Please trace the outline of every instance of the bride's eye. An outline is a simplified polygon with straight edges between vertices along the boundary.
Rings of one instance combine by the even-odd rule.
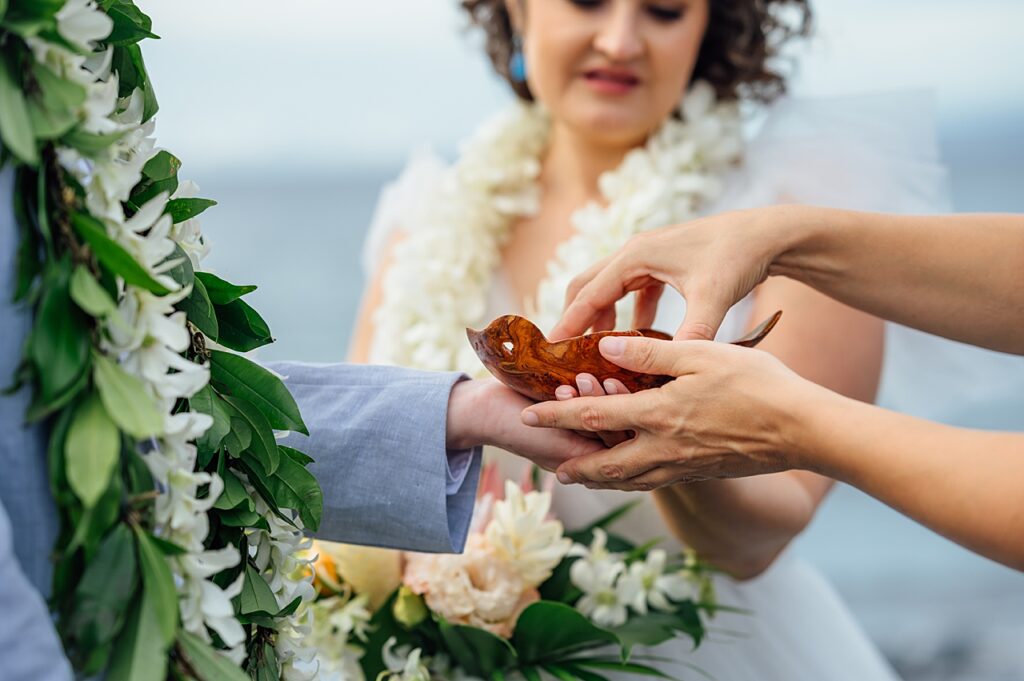
[[[580,8],[587,9],[591,9],[599,7],[602,3],[603,0],[568,0],[572,4]]]
[[[681,18],[684,14],[685,8],[677,6],[668,6],[655,4],[651,4],[646,8],[649,15],[657,21],[667,23],[675,21]]]

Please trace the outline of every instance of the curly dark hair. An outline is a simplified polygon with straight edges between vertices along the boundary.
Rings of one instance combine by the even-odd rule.
[[[785,43],[795,37],[805,37],[810,33],[812,16],[809,0],[709,0],[709,21],[693,75],[694,80],[705,80],[713,86],[719,98],[726,100],[747,99],[767,104],[786,92],[786,77],[775,64]],[[469,14],[471,24],[481,28],[485,35],[485,49],[496,71],[505,79],[520,98],[531,102],[534,98],[526,83],[514,80],[509,73],[509,61],[512,53],[514,31],[504,0],[461,0],[462,8]]]

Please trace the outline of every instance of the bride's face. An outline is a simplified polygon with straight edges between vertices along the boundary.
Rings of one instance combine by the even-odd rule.
[[[673,111],[690,81],[708,20],[708,0],[509,0],[508,6],[522,35],[529,87],[536,98],[546,106],[556,120],[603,144],[632,145],[642,143]]]

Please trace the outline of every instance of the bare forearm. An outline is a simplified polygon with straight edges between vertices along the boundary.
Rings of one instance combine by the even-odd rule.
[[[1024,570],[1024,543],[1020,538],[1020,529],[1024,524],[1024,434],[998,433],[954,428],[883,410],[816,389],[819,394],[808,396],[803,407],[797,409],[791,424],[792,450],[805,458],[798,464],[857,487],[947,537],[983,555],[1016,568]]]
[[[813,515],[817,502],[798,478],[800,472],[788,472],[751,478],[709,481],[684,485],[677,485],[657,490],[653,494],[669,529],[679,540],[694,550],[705,560],[735,577],[742,579],[754,577],[766,569]],[[765,498],[784,500],[766,513]]]
[[[896,216],[786,205],[771,215],[769,232],[779,251],[770,271],[803,282],[836,299],[872,314],[932,333],[1005,352],[1024,354],[1024,334],[1020,333],[1024,307],[1024,217],[1005,215],[966,215],[923,217]]]

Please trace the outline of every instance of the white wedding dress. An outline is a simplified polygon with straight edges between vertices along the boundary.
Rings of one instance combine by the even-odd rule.
[[[748,144],[744,164],[725,178],[726,192],[705,214],[788,201],[890,212],[928,213],[946,210],[945,173],[939,164],[929,103],[914,95],[890,95],[821,101],[785,100],[773,106]],[[743,583],[721,576],[716,583],[719,603],[748,610],[750,614],[721,613],[711,621],[711,637],[695,652],[688,640],[675,640],[644,652],[686,664],[656,662],[655,666],[676,678],[696,678],[696,673],[685,665],[696,665],[718,681],[884,681],[897,678],[824,578],[811,566],[787,552],[760,577]],[[418,155],[399,180],[384,191],[364,255],[367,273],[374,271],[392,229],[416,230],[417,205],[435,184],[444,166],[437,158]],[[555,485],[553,510],[569,529],[581,527],[637,496],[631,494]],[[612,529],[640,543],[669,534],[649,497]],[[512,298],[504,272],[495,272],[484,322],[503,314],[524,313]],[[665,292],[654,327],[672,332],[684,316],[685,302],[673,291]],[[719,336],[725,341],[743,335],[751,325],[748,299],[731,309]],[[523,462],[501,452],[502,466],[510,477],[518,478]],[[680,549],[674,541],[665,541],[666,547]]]

